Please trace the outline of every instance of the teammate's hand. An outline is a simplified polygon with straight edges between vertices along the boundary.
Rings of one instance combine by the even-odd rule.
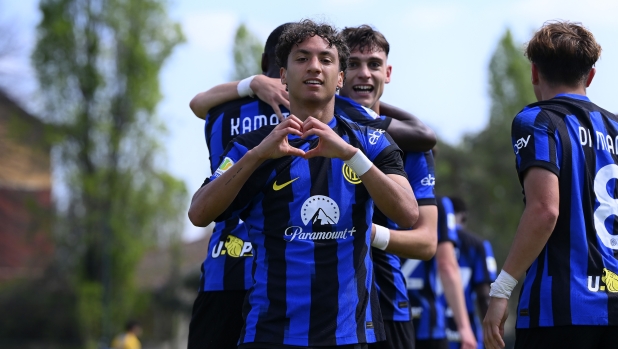
[[[308,159],[319,156],[330,158],[339,158],[343,160],[349,160],[359,150],[346,142],[326,124],[313,117],[308,117],[304,122],[302,126],[303,133],[301,138],[305,138],[312,135],[315,135],[319,137],[319,142],[316,148],[310,150],[305,153],[304,158]]]
[[[503,340],[504,332],[504,324],[508,316],[508,300],[502,298],[490,297],[489,306],[484,320],[483,321],[483,334],[485,347],[488,349],[495,349],[504,348],[505,344]]]
[[[253,150],[258,157],[263,160],[280,158],[287,155],[304,156],[305,152],[302,150],[291,146],[288,141],[288,135],[293,134],[298,136],[302,136],[302,121],[293,115],[291,115],[275,127],[268,136],[264,138],[260,144],[253,149]]]
[[[270,78],[264,75],[256,75],[251,82],[250,87],[257,96],[257,97],[271,106],[281,122],[285,119],[281,111],[279,106],[282,105],[289,110],[290,109],[288,92],[285,89],[285,85],[282,84],[280,79],[274,78]]]
[[[475,337],[470,327],[467,327],[463,329],[459,329],[459,331],[461,338],[461,349],[476,349],[477,347],[477,342]]]
[[[375,224],[372,223],[371,233],[371,237],[370,241],[372,244],[375,238],[376,231],[376,227]]]

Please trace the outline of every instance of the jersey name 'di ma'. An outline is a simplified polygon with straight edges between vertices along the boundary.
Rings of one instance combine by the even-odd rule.
[[[409,300],[406,285],[405,276],[401,269],[401,260],[398,256],[376,248],[372,248],[373,259],[376,270],[376,279],[382,315],[385,320],[400,321],[411,321]],[[435,178],[433,155],[429,152],[406,152],[404,156],[404,167],[408,176],[408,180],[413,190],[419,206],[436,205],[436,201],[434,192]],[[376,208],[374,215],[373,222],[391,229],[403,229],[394,222],[388,218]]]
[[[199,291],[246,290],[252,285],[251,266],[253,254],[252,245],[249,241],[245,226],[235,217],[228,220],[216,223],[209,243],[208,254],[202,265],[202,271]],[[223,171],[228,164],[221,162],[221,157],[227,145],[238,135],[247,133],[267,125],[277,125],[279,121],[271,106],[259,99],[246,97],[221,104],[211,109],[205,118],[205,137],[210,156],[211,174],[215,173],[219,165]],[[335,109],[337,113],[346,118],[363,125],[385,130],[391,122],[391,118],[377,115],[372,111],[345,97],[336,96]],[[280,105],[283,116],[288,117],[289,111]]]
[[[472,330],[476,337],[479,349],[483,348],[483,341],[481,321],[476,311],[476,296],[475,287],[481,284],[490,284],[495,280],[497,267],[492,248],[489,242],[468,231],[463,228],[458,226],[457,228],[458,244],[456,248],[457,260],[459,265],[467,311]],[[447,324],[447,338],[451,349],[458,349],[461,345],[461,338],[454,319],[452,311],[447,304],[446,298],[443,294],[441,301],[446,308]]]
[[[238,215],[246,224],[254,250],[253,276],[254,282],[247,296],[244,311],[245,324],[238,345],[242,348],[252,343],[269,343],[273,347],[277,345],[316,346],[342,345],[380,341],[384,339],[384,331],[373,278],[373,268],[369,252],[373,201],[355,173],[348,168],[342,160],[319,157],[307,160],[300,157],[287,156],[279,159],[266,161],[254,172],[231,204],[217,220],[218,222]],[[388,135],[381,130],[360,126],[335,115],[328,125],[347,142],[362,150],[373,163],[386,174],[398,174],[405,177],[401,152]],[[272,125],[238,137],[228,147],[221,162],[235,163],[273,130]],[[314,136],[304,140],[290,134],[288,141],[293,146],[306,151],[317,146],[319,139]],[[216,186],[216,178],[230,168],[217,172],[206,182]]]
[[[616,256],[618,249],[618,184],[618,119],[615,115],[596,106],[585,95],[561,94],[549,100],[529,105],[515,117],[512,127],[512,138],[517,168],[522,184],[525,172],[532,167],[540,167],[558,175],[560,192],[559,215],[556,225],[546,245],[528,270],[520,294],[517,315],[517,328],[529,328],[568,325],[618,325],[618,263]]]
[[[402,265],[401,269],[406,278],[407,289],[411,307],[411,312],[414,324],[416,338],[420,340],[437,339],[446,339],[445,307],[438,299],[443,292],[439,286],[437,271],[437,261],[435,256],[428,261],[409,259],[402,259]],[[453,243],[456,247],[457,241],[455,215],[451,200],[447,197],[437,197],[438,211],[438,243]]]

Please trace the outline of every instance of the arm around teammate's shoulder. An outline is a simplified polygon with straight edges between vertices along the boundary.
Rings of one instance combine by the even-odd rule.
[[[431,150],[437,143],[435,132],[414,115],[404,110],[383,102],[380,102],[380,114],[385,115],[393,119],[386,130],[396,142],[402,150],[414,152],[423,152]]]

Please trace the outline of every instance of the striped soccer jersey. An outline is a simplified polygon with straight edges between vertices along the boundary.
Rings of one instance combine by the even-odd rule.
[[[491,245],[488,240],[484,240],[472,233],[467,231],[461,227],[457,227],[458,243],[456,249],[458,264],[459,264],[466,305],[472,330],[476,337],[479,349],[483,349],[483,339],[481,321],[476,311],[476,296],[475,287],[481,284],[489,284],[495,280],[496,276],[496,263]],[[451,349],[458,349],[461,345],[461,339],[451,309],[448,307],[445,296],[441,296],[441,301],[446,308],[447,324],[447,337],[449,340]]]
[[[252,285],[251,268],[253,252],[245,226],[235,217],[225,221],[216,223],[209,243],[208,254],[202,265],[202,272],[199,291],[246,290]],[[210,156],[211,173],[215,173],[218,165],[227,166],[221,162],[221,157],[227,144],[238,135],[247,133],[266,125],[275,125],[279,123],[277,116],[268,104],[258,99],[246,97],[218,105],[210,110],[205,119],[205,137]],[[344,97],[336,96],[335,111],[339,114],[355,122],[385,130],[391,122],[391,118],[377,115],[371,110],[361,106],[350,99]],[[283,116],[289,115],[289,111],[281,106]]]
[[[239,342],[240,348],[249,347],[253,343],[269,343],[270,347],[281,345],[314,346],[344,345],[384,340],[384,331],[373,278],[373,268],[369,252],[371,220],[373,212],[373,202],[359,178],[341,160],[318,157],[307,160],[300,157],[287,156],[279,159],[266,161],[250,177],[232,203],[216,221],[221,221],[238,215],[246,224],[254,250],[253,276],[254,284],[249,290],[243,312],[245,323]],[[359,126],[336,115],[329,123],[330,127],[345,140],[363,151],[383,173],[405,175],[400,150],[383,130]],[[257,145],[275,127],[269,126],[236,138],[227,148],[222,163],[235,163],[250,149]],[[316,136],[305,139],[290,135],[288,139],[291,145],[306,151],[317,146],[319,140]],[[216,183],[216,178],[232,166],[218,169],[206,183]]]
[[[401,321],[410,321],[410,308],[406,285],[405,276],[401,270],[401,258],[395,255],[376,248],[372,248],[373,258],[381,310],[384,320]],[[436,201],[434,191],[435,177],[433,157],[431,151],[423,153],[413,152],[406,152],[404,158],[405,170],[408,176],[408,180],[414,192],[419,206],[428,205],[436,205]],[[391,229],[401,229],[398,225],[388,218],[376,208],[374,215],[373,222]]]
[[[401,269],[406,278],[407,288],[411,306],[411,312],[414,324],[415,335],[418,340],[439,339],[446,339],[444,305],[438,300],[443,291],[438,287],[437,263],[436,256],[428,261],[414,260],[410,259],[404,260]],[[457,244],[455,217],[452,203],[448,197],[437,197],[438,209],[438,243],[450,243]]]
[[[618,247],[617,232],[618,198],[618,119],[615,115],[600,108],[583,95],[561,94],[549,100],[529,105],[515,117],[512,127],[512,139],[516,160],[516,164],[522,186],[525,173],[530,167],[540,167],[558,175],[560,192],[559,215],[555,228],[546,245],[527,271],[520,295],[517,314],[517,328],[529,328],[568,325],[618,325],[618,262],[616,258]]]
[[[238,217],[234,217],[222,222],[216,223],[209,243],[208,254],[202,265],[202,272],[199,291],[246,290],[252,285],[251,272],[253,250],[245,226],[239,223]],[[227,164],[221,164],[220,160],[225,148],[230,141],[237,136],[257,129],[265,125],[275,125],[279,123],[277,116],[269,105],[258,99],[246,97],[218,105],[210,110],[205,119],[205,137],[210,156],[211,173],[215,173],[219,164],[224,168]],[[289,115],[286,111],[283,115]]]

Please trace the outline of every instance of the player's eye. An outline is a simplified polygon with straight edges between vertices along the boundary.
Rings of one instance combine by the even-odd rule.
[[[371,62],[369,65],[370,68],[375,69],[379,69],[381,66],[382,65],[378,62]]]
[[[349,62],[348,64],[348,68],[356,68],[358,67],[358,63],[354,62]]]

